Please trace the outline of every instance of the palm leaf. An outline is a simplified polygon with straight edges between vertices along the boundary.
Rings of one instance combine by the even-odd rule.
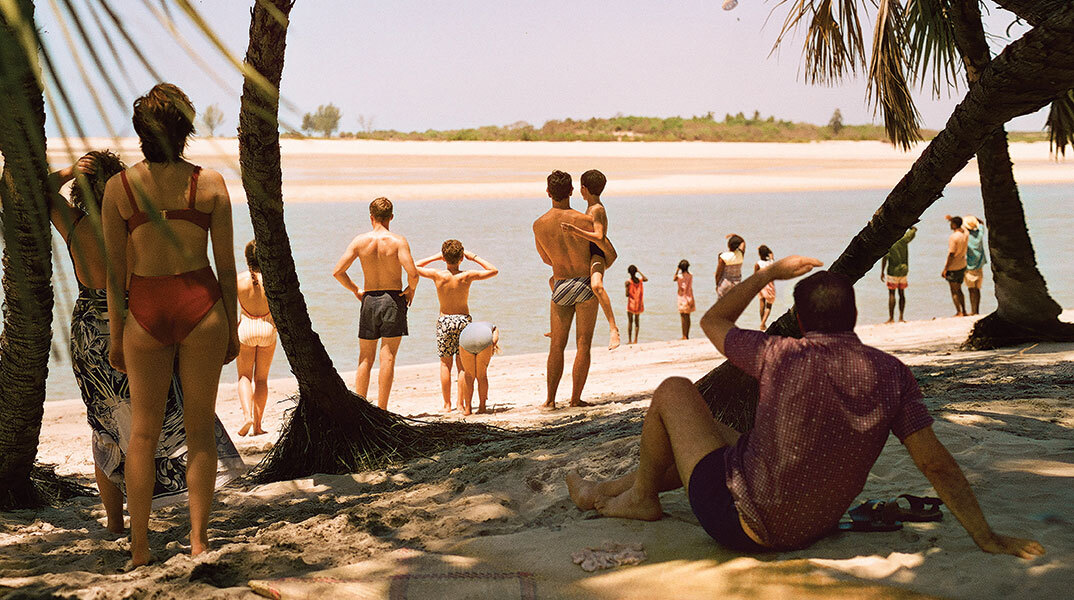
[[[856,0],[781,0],[776,7],[793,2],[772,51],[776,50],[788,35],[807,22],[806,41],[804,46],[805,74],[810,83],[832,84],[848,74],[852,74],[865,67],[865,50],[858,12],[858,6]]]
[[[1046,123],[1046,127],[1049,133],[1050,147],[1055,154],[1065,156],[1067,145],[1074,146],[1074,88],[1059,97],[1052,102]]]
[[[878,10],[871,57],[868,73],[867,99],[883,114],[885,128],[892,144],[908,150],[913,143],[922,139],[920,133],[920,117],[912,98],[905,74],[907,70],[906,47],[907,39],[903,9],[898,0],[879,0]]]
[[[938,98],[944,90],[957,92],[961,62],[961,57],[956,46],[953,27],[948,17],[948,8],[950,0],[909,0],[906,6],[905,23],[908,34],[908,63],[913,83],[923,87],[923,82],[927,80],[931,81],[932,94]]]

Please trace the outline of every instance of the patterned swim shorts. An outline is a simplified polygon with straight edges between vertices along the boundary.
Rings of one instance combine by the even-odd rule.
[[[454,314],[452,315],[442,315],[438,318],[436,328],[437,348],[438,356],[443,357],[455,356],[459,352],[459,335],[466,326],[472,322],[471,316],[463,314]]]

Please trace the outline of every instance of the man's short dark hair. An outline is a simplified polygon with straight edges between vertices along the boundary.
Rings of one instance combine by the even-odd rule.
[[[554,170],[547,178],[547,189],[553,200],[563,200],[568,199],[573,191],[573,185],[571,176],[567,173],[559,170]]]
[[[959,216],[954,216],[950,218],[951,223],[957,228],[961,228],[963,224],[963,219]]]
[[[455,264],[460,263],[464,255],[464,248],[461,242],[455,239],[448,239],[442,245],[442,256],[446,264]]]
[[[140,146],[147,162],[174,162],[180,160],[188,139],[194,132],[194,124],[195,110],[190,100],[180,88],[170,83],[160,83],[134,101],[132,122],[140,141]]]
[[[378,222],[385,223],[393,217],[393,205],[386,197],[380,197],[372,201],[369,208],[370,215]]]
[[[607,180],[604,174],[598,170],[593,169],[587,171],[580,176],[580,185],[586,189],[591,194],[597,196],[601,195],[606,185]]]
[[[795,307],[803,332],[838,333],[853,332],[857,315],[853,285],[847,277],[826,270],[822,270],[796,283],[793,294]]]

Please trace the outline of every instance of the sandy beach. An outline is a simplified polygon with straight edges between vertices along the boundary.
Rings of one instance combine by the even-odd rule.
[[[285,200],[289,202],[364,201],[383,195],[394,200],[508,198],[541,196],[540,183],[552,168],[576,172],[599,167],[615,185],[615,195],[673,195],[715,193],[807,191],[817,190],[892,189],[927,145],[921,142],[906,153],[882,142],[744,143],[686,142],[442,142],[309,139],[282,139]],[[1051,156],[1048,142],[1012,143],[1010,149],[1018,184],[1074,183],[1074,173],[1068,161]],[[238,168],[238,147],[235,138],[195,139],[187,149],[187,159],[223,172],[234,200],[244,201]],[[50,163],[58,165],[74,161],[87,149],[113,147],[128,163],[141,159],[135,139],[94,138],[65,147],[63,140],[50,140]],[[951,181],[956,187],[979,184],[975,160]],[[317,169],[331,168],[338,175],[332,179],[303,180],[295,175],[315,164]]]
[[[746,557],[723,550],[705,537],[681,491],[664,494],[665,518],[656,524],[593,518],[571,505],[562,477],[572,467],[592,476],[619,476],[635,464],[641,422],[655,385],[670,374],[698,378],[723,359],[705,340],[647,343],[610,352],[597,348],[585,398],[597,406],[546,413],[536,410],[544,389],[544,356],[535,354],[495,358],[490,368],[492,414],[467,418],[513,429],[548,432],[464,447],[377,471],[310,478],[248,488],[219,489],[210,532],[216,549],[193,560],[185,554],[186,510],[180,504],[155,511],[150,529],[158,563],[123,574],[127,541],[104,530],[102,507],[90,497],[52,508],[0,515],[0,598],[15,588],[29,597],[247,598],[258,592],[268,597],[517,597],[558,598],[845,597],[1056,598],[1065,596],[1074,576],[1074,447],[1071,433],[1074,428],[1074,344],[1042,344],[982,353],[958,350],[973,321],[963,318],[860,327],[863,341],[892,352],[912,367],[936,422],[936,431],[965,469],[995,530],[1040,539],[1049,553],[1033,561],[982,554],[948,511],[939,523],[912,523],[893,533],[845,533],[826,538],[806,550]],[[93,469],[82,403],[76,400],[47,403],[39,459],[89,483]],[[402,414],[431,419],[461,419],[456,413],[443,418],[435,365],[414,365],[398,368],[390,409]],[[933,492],[893,436],[871,473],[861,499]],[[637,565],[587,573],[571,562],[571,553],[607,542],[641,544],[649,558]],[[295,381],[275,380],[267,414],[268,436],[235,439],[247,463],[254,464],[272,444]],[[223,384],[218,399],[218,413],[231,433],[242,423],[233,383]]]

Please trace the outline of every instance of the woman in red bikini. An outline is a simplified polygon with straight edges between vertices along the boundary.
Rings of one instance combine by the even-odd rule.
[[[132,409],[131,436],[125,471],[130,520],[132,565],[149,563],[148,523],[154,482],[154,452],[161,430],[164,407],[173,368],[177,370],[184,392],[183,409],[188,448],[187,481],[189,491],[191,556],[208,550],[207,530],[217,468],[217,455],[214,437],[215,400],[222,366],[238,355],[236,274],[230,201],[222,176],[218,172],[199,168],[181,157],[193,129],[194,108],[185,94],[173,84],[159,84],[134,103],[133,123],[145,160],[111,178],[106,186],[102,216],[109,271],[107,290],[111,339],[123,341],[110,345],[110,363],[128,374]],[[207,251],[210,235],[219,282],[209,264]]]

